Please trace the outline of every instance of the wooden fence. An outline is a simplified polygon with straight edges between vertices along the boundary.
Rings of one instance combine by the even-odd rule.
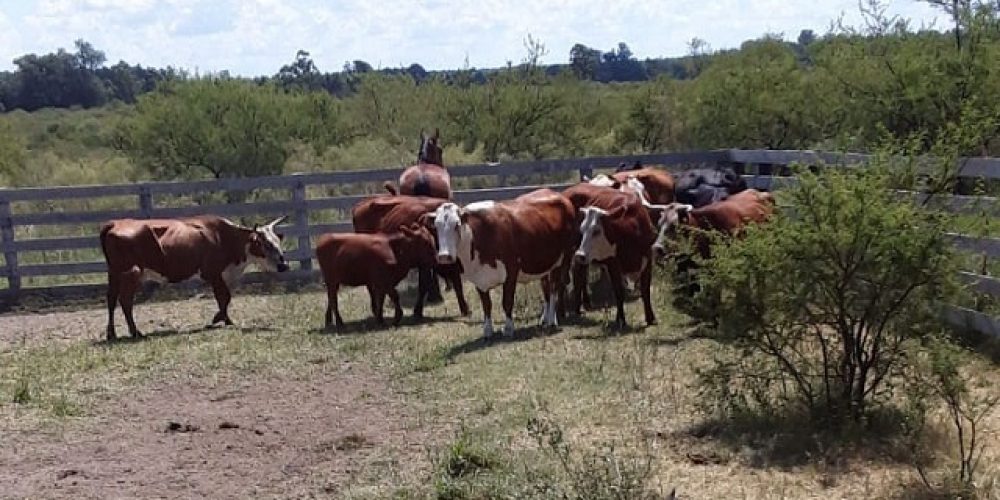
[[[90,283],[68,285],[24,286],[25,278],[42,277],[62,278],[106,272],[105,263],[99,259],[98,225],[106,220],[125,217],[142,218],[177,217],[208,213],[229,217],[272,217],[289,214],[289,220],[280,229],[296,247],[286,253],[287,260],[299,263],[295,270],[265,279],[302,279],[315,277],[311,238],[323,233],[353,230],[348,216],[343,216],[359,201],[381,190],[382,182],[397,180],[402,168],[183,182],[156,182],[114,185],[0,189],[0,254],[5,262],[0,269],[0,279],[6,278],[7,286],[0,289],[0,302],[10,304],[35,294],[49,296],[82,295],[103,296],[104,279],[95,279]],[[544,177],[542,184],[559,190],[580,177],[635,160],[673,170],[701,166],[728,165],[744,175],[751,187],[774,190],[795,182],[785,167],[793,164],[862,165],[871,159],[867,155],[801,151],[745,150],[718,150],[694,152],[582,158],[448,167],[452,180],[478,178],[491,187],[455,191],[455,200],[460,203],[491,199],[509,199],[541,186],[537,185],[510,186],[519,177]],[[264,190],[284,194],[277,199],[252,202],[192,204],[185,206],[164,206],[156,200],[202,194],[231,195]],[[1000,323],[987,315],[966,308],[950,307],[945,314],[955,322],[961,322],[981,331],[1000,335]],[[88,261],[21,264],[24,253],[61,250],[91,250],[95,257]],[[971,158],[961,160],[960,177],[1000,179],[1000,158]],[[1000,256],[1000,239],[983,238],[954,234],[953,239],[958,247],[990,259]],[[995,215],[995,200],[983,197],[945,196],[941,208],[959,212],[979,212],[985,206]],[[88,236],[24,238],[25,229],[36,227],[80,225]],[[45,206],[68,200],[107,200],[115,198],[114,209],[81,211],[54,210]],[[978,272],[964,272],[962,277],[984,294],[1000,297],[1000,280]],[[368,193],[343,196],[310,197],[320,188],[338,188],[347,185],[359,185]],[[341,217],[332,221],[316,222],[319,211],[340,211]],[[248,273],[245,283],[264,279],[260,273]]]

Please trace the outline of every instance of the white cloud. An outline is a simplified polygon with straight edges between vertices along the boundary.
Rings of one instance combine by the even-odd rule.
[[[604,0],[482,0],[477,2],[457,0],[287,0],[43,0],[33,5],[14,0],[0,0],[0,35],[0,65],[28,51],[42,53],[72,46],[73,39],[84,38],[108,54],[109,60],[214,71],[226,69],[241,75],[271,74],[291,60],[298,49],[308,49],[321,70],[335,70],[348,60],[361,59],[381,68],[417,62],[429,68],[459,67],[467,55],[473,67],[501,66],[507,59],[517,62],[525,56],[524,39],[529,32],[548,47],[547,62],[566,62],[571,45],[578,42],[606,51],[624,40],[640,58],[684,54],[688,40],[699,36],[716,49],[737,46],[741,41],[770,32],[781,32],[793,39],[803,27],[822,33],[843,12],[852,24],[858,21],[856,0],[717,0],[709,3],[698,0],[621,0],[615,3]],[[922,3],[897,0],[890,10],[921,20],[929,19],[935,12]]]

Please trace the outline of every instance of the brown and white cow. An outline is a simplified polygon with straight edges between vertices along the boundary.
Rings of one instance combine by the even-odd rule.
[[[629,179],[633,178],[638,180],[644,188],[644,195],[647,201],[653,204],[665,204],[673,202],[675,193],[674,178],[670,173],[660,169],[652,167],[646,167],[636,170],[628,170],[615,173],[611,176],[624,186],[628,186]]]
[[[586,183],[580,183],[563,191],[563,195],[574,205],[580,215],[579,243],[574,253],[573,306],[577,314],[584,297],[587,265],[593,262],[606,268],[612,283],[617,307],[616,323],[620,327],[627,326],[623,307],[625,295],[623,277],[639,284],[647,324],[654,325],[656,321],[651,302],[650,290],[652,273],[652,246],[656,239],[656,231],[649,214],[651,206],[634,192],[623,192]]]
[[[390,233],[397,232],[400,226],[406,226],[419,221],[424,214],[435,210],[448,200],[440,198],[420,196],[391,196],[383,195],[366,199],[355,205],[352,210],[352,219],[355,233]],[[458,264],[440,265],[432,263],[420,267],[418,295],[412,316],[419,319],[423,316],[423,307],[425,300],[441,301],[441,293],[434,272],[445,278],[454,290],[462,316],[469,315],[469,309],[465,298]]]
[[[212,286],[219,310],[212,320],[212,325],[222,321],[227,325],[233,324],[228,315],[228,308],[231,298],[230,288],[243,272],[249,263],[253,263],[264,270],[282,272],[289,270],[281,248],[283,236],[275,232],[275,226],[283,221],[285,216],[261,227],[246,228],[214,215],[205,215],[190,218],[137,220],[127,219],[109,221],[101,226],[100,239],[108,270],[107,306],[108,310],[107,339],[115,340],[114,314],[116,303],[120,302],[131,336],[142,337],[133,318],[134,295],[142,280],[177,283],[198,275]]]
[[[384,324],[383,311],[385,296],[389,296],[395,307],[394,324],[398,325],[402,318],[403,313],[396,287],[411,269],[420,266],[429,267],[435,263],[435,247],[433,237],[426,227],[415,222],[411,225],[396,226],[398,231],[390,234],[378,233],[368,234],[354,233],[325,234],[318,240],[315,252],[327,288],[328,302],[325,317],[325,324],[328,328],[335,318],[337,328],[342,327],[344,323],[339,311],[337,293],[341,286],[365,286],[368,290],[373,314],[379,325]]]
[[[705,206],[696,208],[688,204],[674,203],[668,205],[661,215],[658,222],[658,234],[654,248],[657,258],[663,258],[668,254],[667,248],[670,238],[679,233],[685,233],[692,237],[695,251],[705,260],[711,256],[711,234],[720,234],[730,237],[739,237],[748,224],[758,224],[766,222],[774,212],[775,202],[773,194],[752,189],[748,189],[731,195],[724,200],[715,202]],[[697,267],[689,255],[678,255],[678,273],[685,274]],[[693,295],[697,290],[697,285],[692,283],[688,288],[688,294]]]
[[[557,304],[572,255],[572,244],[575,238],[574,209],[568,200],[555,191],[543,188],[530,192],[511,200],[477,202],[461,207],[453,203],[445,203],[428,216],[428,222],[432,221],[437,235],[437,261],[444,264],[461,263],[463,277],[475,286],[481,299],[484,315],[483,333],[486,338],[493,336],[492,307],[489,291],[499,285],[503,288],[503,307],[506,317],[503,333],[508,336],[513,334],[514,326],[512,314],[517,283],[541,280],[545,301],[541,320],[543,325],[557,326]]]

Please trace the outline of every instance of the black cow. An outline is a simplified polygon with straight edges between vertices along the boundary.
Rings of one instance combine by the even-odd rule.
[[[747,185],[744,179],[730,168],[715,167],[717,168],[703,168],[688,170],[675,175],[675,202],[692,205],[696,208],[708,205],[725,199],[730,195],[746,190]]]

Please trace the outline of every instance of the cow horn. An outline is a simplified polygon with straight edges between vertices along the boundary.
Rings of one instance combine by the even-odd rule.
[[[283,222],[288,219],[288,215],[284,215],[276,219],[267,225],[269,227],[272,229],[279,224]]]

